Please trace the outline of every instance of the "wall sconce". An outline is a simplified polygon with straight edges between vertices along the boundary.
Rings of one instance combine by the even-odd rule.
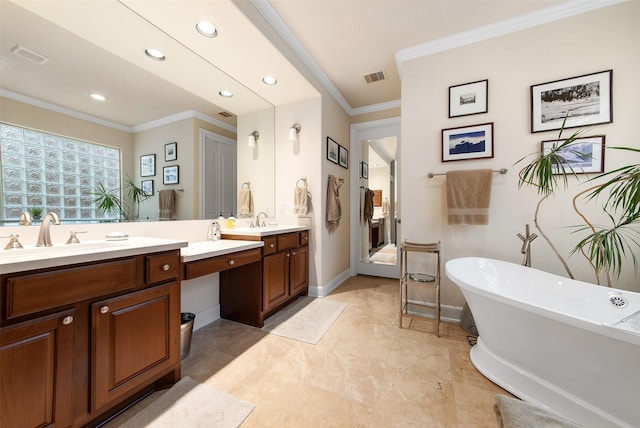
[[[253,148],[257,147],[256,146],[257,139],[259,138],[259,133],[258,131],[254,131],[248,135],[248,147]]]
[[[298,135],[297,135],[301,130],[301,126],[299,123],[295,123],[290,127],[289,132],[289,141],[293,143],[297,142],[298,140]]]

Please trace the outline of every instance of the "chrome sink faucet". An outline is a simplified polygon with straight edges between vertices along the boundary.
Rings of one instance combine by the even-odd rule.
[[[53,224],[59,225],[60,221],[58,215],[54,212],[49,212],[43,217],[39,232],[38,240],[36,246],[37,247],[48,247],[53,246],[50,235],[50,223],[53,222]]]
[[[267,218],[268,216],[265,212],[261,212],[257,214],[255,222],[255,227],[261,227],[260,224],[260,216],[264,214],[264,218]],[[262,225],[263,227],[267,225],[263,221]]]

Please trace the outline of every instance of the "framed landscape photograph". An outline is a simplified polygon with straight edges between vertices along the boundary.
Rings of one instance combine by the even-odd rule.
[[[449,118],[483,113],[488,113],[488,79],[449,87]]]
[[[340,145],[339,148],[339,165],[343,167],[344,168],[348,169],[348,150],[344,147]]]
[[[154,176],[156,175],[155,163],[155,159],[156,155],[154,154],[149,154],[147,155],[142,155],[140,158],[140,173],[141,177]]]
[[[154,184],[153,180],[144,180],[142,181],[141,182],[141,188],[145,195],[148,196],[152,196],[154,193]]]
[[[177,142],[170,142],[172,143],[165,144],[165,161],[173,161],[177,160]]]
[[[470,126],[445,129],[442,130],[442,162],[484,158],[491,158],[494,156],[493,149],[493,123],[487,123]]]
[[[339,150],[339,146],[338,143],[329,137],[327,137],[327,159],[334,163],[338,163]]]
[[[163,184],[169,185],[170,184],[178,184],[179,182],[179,166],[175,165],[176,166],[167,166],[163,168]]]
[[[578,138],[557,152],[557,156],[566,174],[571,174],[604,173],[604,160],[605,138],[604,134],[595,136]],[[558,146],[564,142],[564,140],[548,140],[542,142],[542,154],[548,154],[553,148]],[[556,163],[552,168],[553,174],[563,174]]]
[[[600,72],[531,86],[531,133],[560,129],[566,116],[565,128],[570,128],[598,124],[609,123],[613,121],[612,110],[612,69]]]

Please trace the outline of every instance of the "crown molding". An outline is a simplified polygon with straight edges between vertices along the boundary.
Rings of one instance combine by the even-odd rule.
[[[189,110],[148,122],[132,127],[132,132],[139,132],[170,124],[179,121],[192,118],[196,118],[234,133],[237,133],[237,128],[203,113],[193,110]]]
[[[447,50],[456,48],[541,25],[624,2],[629,0],[571,0],[563,3],[488,25],[411,47],[405,48],[398,51],[395,56],[397,69],[402,78],[402,64],[407,61],[419,58]]]
[[[388,102],[373,104],[361,107],[351,108],[351,112],[350,115],[353,116],[369,113],[388,110],[401,107],[401,100],[394,100]]]

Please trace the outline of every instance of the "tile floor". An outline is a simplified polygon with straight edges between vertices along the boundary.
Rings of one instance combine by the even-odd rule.
[[[404,329],[398,328],[398,281],[365,276],[356,276],[346,281],[326,298],[348,302],[346,309],[319,343],[312,345],[264,333],[258,329],[222,319],[194,332],[190,355],[183,360],[182,374],[255,404],[256,408],[242,424],[242,428],[257,427],[496,427],[496,420],[493,406],[496,394],[506,392],[483,377],[470,363],[466,333],[456,323],[441,323],[441,338],[434,337],[432,320],[415,317],[404,317]],[[107,426],[116,426],[122,415]]]

